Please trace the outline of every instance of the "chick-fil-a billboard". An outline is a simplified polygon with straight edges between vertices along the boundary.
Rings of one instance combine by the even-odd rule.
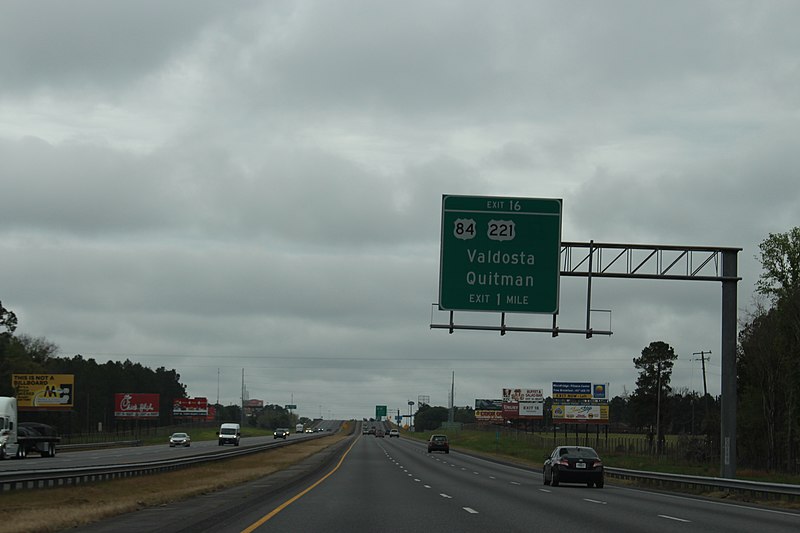
[[[114,416],[118,418],[155,418],[159,417],[159,407],[160,395],[157,393],[115,393]]]

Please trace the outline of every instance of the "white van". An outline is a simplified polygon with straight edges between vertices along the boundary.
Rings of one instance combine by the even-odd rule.
[[[219,447],[225,444],[233,444],[238,447],[240,440],[240,424],[232,423],[223,423],[220,427],[218,435],[219,438],[218,443]]]

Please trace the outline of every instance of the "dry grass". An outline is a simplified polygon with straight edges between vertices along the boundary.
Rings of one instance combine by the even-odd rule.
[[[0,533],[49,533],[83,525],[147,507],[162,505],[227,488],[263,477],[297,463],[347,437],[343,435],[333,435],[312,441],[283,447],[244,457],[168,473],[69,487],[4,493],[0,498]]]

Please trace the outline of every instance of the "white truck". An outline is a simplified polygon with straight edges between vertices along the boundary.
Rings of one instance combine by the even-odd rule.
[[[298,423],[295,428],[296,429],[296,433],[303,433],[304,431],[304,425]]]
[[[29,452],[35,452],[44,457],[54,457],[56,453],[56,445],[60,440],[54,427],[43,424],[35,423],[19,423],[17,413],[17,400],[13,397],[0,397],[0,460],[8,457],[25,458]]]

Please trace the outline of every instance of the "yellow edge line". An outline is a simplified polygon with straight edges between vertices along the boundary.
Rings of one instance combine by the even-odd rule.
[[[283,503],[272,511],[257,521],[246,528],[240,533],[251,533],[276,515],[291,504],[312,490],[324,481],[339,469],[344,460],[360,437],[360,434],[342,456],[336,466],[324,476],[310,486]]]

